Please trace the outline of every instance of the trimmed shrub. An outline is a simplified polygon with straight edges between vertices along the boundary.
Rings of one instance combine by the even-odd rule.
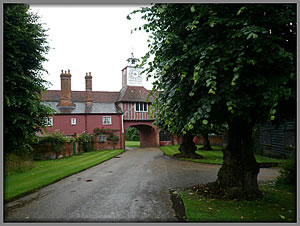
[[[79,150],[83,152],[87,152],[92,151],[94,150],[93,145],[93,135],[86,133],[88,132],[84,132],[82,133],[77,136],[77,140],[79,145]]]

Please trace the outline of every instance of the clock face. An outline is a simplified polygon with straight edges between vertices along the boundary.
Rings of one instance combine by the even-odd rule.
[[[129,72],[129,80],[131,81],[140,82],[142,81],[141,76],[139,73],[140,72],[136,69],[131,69]]]

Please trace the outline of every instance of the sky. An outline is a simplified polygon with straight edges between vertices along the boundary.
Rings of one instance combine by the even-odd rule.
[[[72,90],[85,90],[85,78],[86,72],[91,72],[93,79],[93,91],[119,91],[122,87],[122,78],[121,70],[126,67],[128,59],[133,51],[135,58],[141,58],[148,50],[148,34],[142,30],[131,33],[134,28],[141,26],[144,22],[139,15],[131,16],[131,20],[126,19],[127,15],[134,10],[146,5],[106,5],[102,4],[94,5],[40,5],[32,4],[31,9],[39,15],[44,28],[48,29],[47,33],[50,50],[46,57],[48,61],[44,63],[44,67],[48,72],[48,74],[44,74],[44,78],[53,84],[47,87],[51,90],[61,90],[60,78],[61,70],[70,70],[72,76],[71,84]],[[143,85],[148,89],[152,88],[152,80],[146,81],[145,74],[143,77]]]

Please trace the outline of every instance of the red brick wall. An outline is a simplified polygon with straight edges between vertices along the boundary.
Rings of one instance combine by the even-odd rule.
[[[85,116],[83,115],[56,115],[53,119],[53,127],[47,127],[47,131],[51,133],[57,130],[62,133],[66,135],[73,135],[76,133],[81,133],[85,131]],[[76,118],[76,125],[71,125],[71,118]]]
[[[172,145],[172,141],[171,140],[169,141],[160,141],[160,146],[163,146]]]
[[[106,115],[102,114],[104,115],[87,115],[87,132],[89,133],[93,133],[95,128],[99,127],[97,128],[112,129],[116,129],[121,130],[121,125],[120,121],[121,115],[112,115],[108,114]],[[102,124],[102,120],[103,116],[111,116],[111,120],[112,124],[110,125],[104,125]]]
[[[33,145],[33,152],[37,159],[54,159],[56,158],[56,154],[51,145],[47,144],[40,144],[38,145]],[[73,153],[73,144],[72,142],[70,143],[65,143],[63,148],[62,149],[58,158],[60,158],[72,155]],[[77,144],[76,148],[78,146]],[[41,157],[38,157],[39,156]]]
[[[118,149],[122,149],[122,139],[120,139],[120,134],[119,132],[115,132],[114,135],[118,136],[119,138],[118,142],[116,144],[112,143],[114,142],[110,140],[104,141],[106,142],[100,143],[98,141],[97,136],[95,136],[93,142],[94,140],[94,144],[93,145],[95,149],[100,150],[109,150]],[[107,137],[109,137],[109,134],[107,134]]]
[[[209,140],[211,145],[213,145],[222,146],[224,142],[224,138],[223,135],[215,135],[213,136],[209,136]],[[204,143],[203,137],[202,136],[198,136],[194,138],[194,142],[198,145],[203,145]]]
[[[57,130],[65,135],[70,135],[79,134],[85,131],[89,133],[93,133],[95,128],[113,129],[117,129],[121,131],[121,115],[77,115],[73,114],[75,115],[56,115],[53,119],[53,126],[51,127],[47,127],[47,131],[51,133],[52,133]],[[112,125],[103,125],[102,122],[102,117],[105,116],[111,116],[112,121]],[[76,118],[76,125],[71,125],[71,118]]]

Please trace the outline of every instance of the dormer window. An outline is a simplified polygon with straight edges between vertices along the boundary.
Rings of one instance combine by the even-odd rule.
[[[147,112],[148,110],[147,103],[139,102],[138,102],[134,105],[136,106],[135,109],[136,112]]]

